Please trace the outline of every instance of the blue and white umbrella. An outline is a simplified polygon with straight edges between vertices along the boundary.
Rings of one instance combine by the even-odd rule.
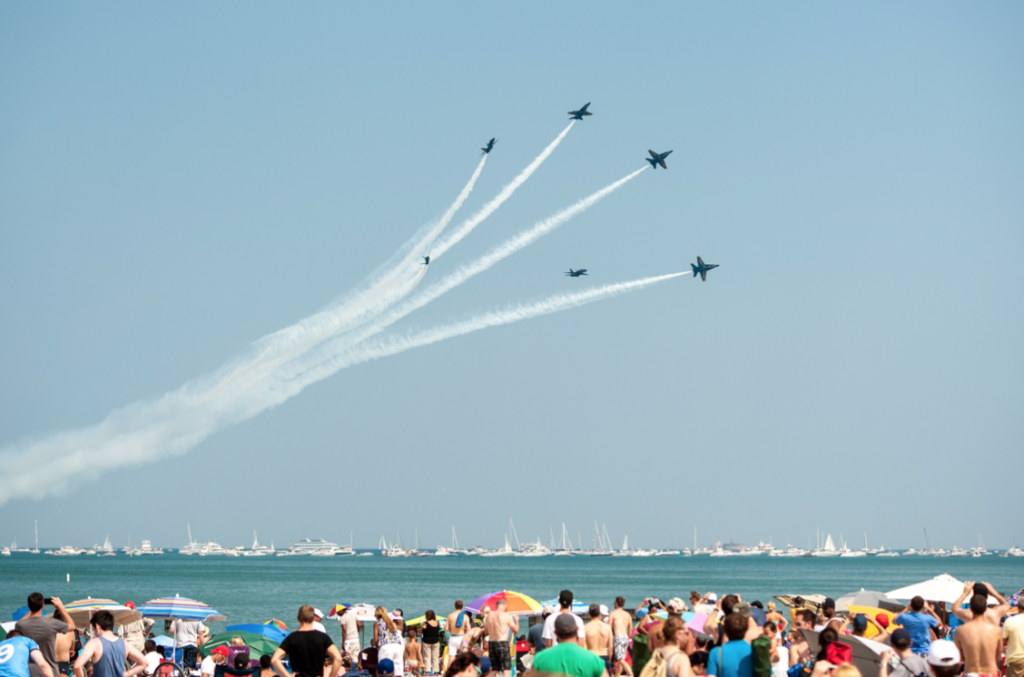
[[[176,619],[204,621],[226,621],[225,617],[209,606],[198,601],[176,595],[172,597],[160,598],[148,602],[137,608],[143,616],[151,618]]]

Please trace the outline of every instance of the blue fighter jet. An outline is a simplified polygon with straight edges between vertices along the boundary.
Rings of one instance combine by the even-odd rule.
[[[594,115],[587,111],[590,104],[590,101],[581,108],[577,111],[569,111],[568,113],[571,117],[571,119],[578,120],[582,120],[584,116],[589,116]]]
[[[663,168],[667,170],[667,166],[664,160],[673,152],[672,150],[662,153],[657,153],[652,150],[648,150],[652,158],[644,158],[651,163],[652,167],[656,170],[659,164]]]
[[[705,264],[699,255],[697,258],[697,264],[691,264],[693,272],[693,277],[695,277],[699,274],[701,275],[702,281],[706,281],[706,276],[707,272],[720,266],[717,264]]]
[[[570,271],[564,274],[571,277],[588,276],[587,269],[574,270],[570,267]]]
[[[429,255],[427,256],[422,257],[424,260],[422,264],[426,266],[429,265],[430,261],[430,257]]]
[[[492,138],[487,144],[486,147],[481,148],[484,154],[488,154],[493,148],[496,142],[496,138]]]

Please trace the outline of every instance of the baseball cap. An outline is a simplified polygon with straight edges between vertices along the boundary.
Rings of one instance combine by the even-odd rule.
[[[492,667],[488,656],[481,656],[479,659],[479,667],[481,674],[486,674],[492,671]]]
[[[973,593],[976,595],[983,595],[988,599],[989,593],[988,586],[981,582],[976,582],[973,587]]]
[[[746,618],[750,618],[752,614],[750,605],[746,602],[740,602],[733,606],[733,613],[736,613]]]
[[[565,635],[571,633],[575,634],[577,630],[577,626],[573,616],[568,613],[561,613],[556,619],[554,623],[554,629],[556,634],[561,634]]]
[[[551,614],[555,613],[556,609],[553,605],[547,605],[543,607],[542,612],[543,616],[547,616]]]
[[[320,609],[316,608],[315,607],[314,612],[315,617],[319,618],[320,619],[324,618],[324,614]]]
[[[134,602],[129,600],[125,604],[125,606],[133,610],[136,608],[134,604]]]
[[[603,604],[599,606],[599,610],[601,617],[605,617],[609,615],[609,610],[607,606]]]
[[[927,658],[927,664],[934,666],[941,667],[954,665],[960,663],[960,653],[953,641],[945,640],[936,640],[931,643]]]
[[[666,606],[667,611],[675,613],[681,613],[686,610],[687,607],[681,598],[676,597],[669,600]]]
[[[831,598],[826,598],[821,605],[822,608],[830,608],[835,609],[836,605],[835,601]]]
[[[896,647],[903,648],[911,645],[912,639],[908,630],[904,628],[897,628],[891,633],[890,640],[892,645]]]
[[[862,631],[867,629],[868,623],[867,617],[863,614],[858,614],[854,617],[852,625],[854,629]]]
[[[229,649],[225,646],[217,646],[211,653],[211,655],[217,654],[222,655],[226,657],[229,655]]]
[[[714,603],[718,601],[718,598],[716,594],[710,591],[707,595],[707,601],[711,603]]]
[[[383,674],[394,675],[395,669],[393,659],[385,658],[378,661],[377,668],[377,673],[383,675]]]
[[[875,616],[875,620],[881,627],[886,628],[889,626],[890,622],[888,615],[884,613],[879,613]]]
[[[574,599],[573,594],[570,590],[562,590],[559,595],[558,599],[560,604],[567,604],[571,606]]]

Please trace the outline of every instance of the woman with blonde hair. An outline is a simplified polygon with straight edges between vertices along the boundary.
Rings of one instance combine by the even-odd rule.
[[[373,630],[373,644],[378,648],[378,662],[386,658],[391,659],[394,664],[396,677],[404,676],[404,665],[403,661],[404,651],[404,642],[400,631],[389,615],[387,609],[381,605],[375,608],[375,622]]]

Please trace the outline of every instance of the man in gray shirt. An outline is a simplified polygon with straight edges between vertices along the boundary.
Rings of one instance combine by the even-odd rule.
[[[60,599],[56,597],[49,599],[50,603],[68,619],[68,624],[57,620],[51,616],[42,616],[45,599],[41,593],[33,592],[28,597],[29,614],[17,622],[15,627],[22,635],[35,641],[39,649],[55,676],[59,675],[55,651],[55,640],[57,635],[66,633],[75,629],[74,622],[66,611]],[[29,664],[30,677],[42,677],[42,672],[34,662]]]

